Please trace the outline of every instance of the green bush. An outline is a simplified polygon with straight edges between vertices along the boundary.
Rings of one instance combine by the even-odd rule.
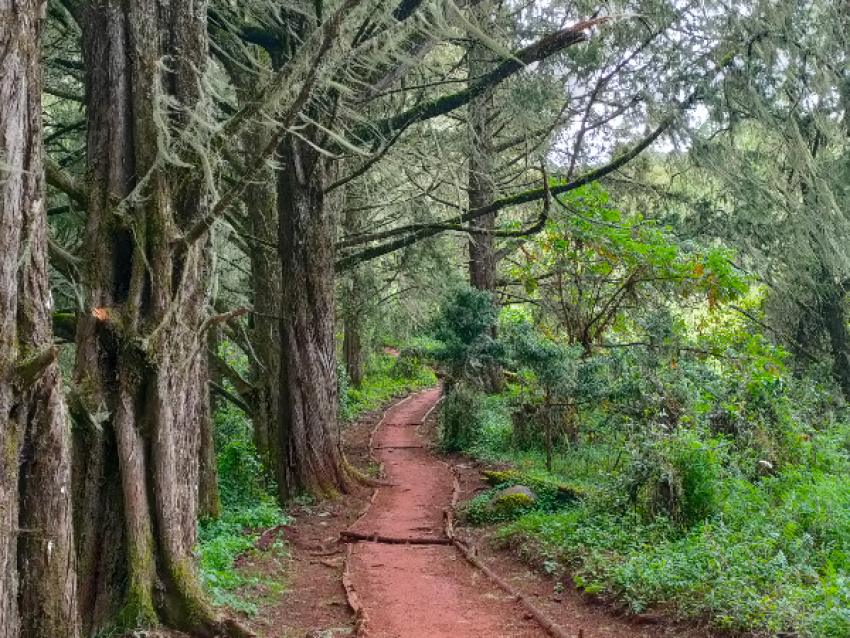
[[[470,447],[477,438],[480,428],[480,417],[483,400],[483,393],[468,384],[455,384],[448,391],[443,402],[440,417],[441,444],[444,450],[448,452],[464,450]]]
[[[672,514],[658,511],[648,518],[647,509],[612,507],[629,476],[634,478],[635,460],[630,455],[620,476],[614,476],[601,465],[597,465],[597,489],[575,506],[553,512],[531,511],[500,531],[499,536],[554,572],[570,571],[577,585],[589,592],[623,600],[636,613],[659,605],[683,618],[708,619],[716,626],[738,631],[791,632],[814,638],[836,638],[850,634],[850,466],[843,448],[849,425],[839,425],[813,436],[800,462],[813,458],[827,458],[828,473],[805,464],[787,465],[783,470],[752,481],[736,472],[736,449],[727,442],[688,430],[629,452],[655,469],[643,475],[658,477],[661,468],[675,475],[681,498]]]
[[[667,517],[680,528],[687,529],[705,520],[719,510],[722,493],[722,462],[725,456],[725,444],[722,440],[700,436],[695,430],[680,429],[672,435],[649,438],[641,441],[631,450],[629,462],[621,479],[622,485],[628,495],[629,503],[648,520],[658,516]]]
[[[266,500],[274,493],[274,483],[267,468],[262,463],[255,448],[251,423],[242,411],[228,403],[222,403],[216,411],[214,421],[220,494],[223,507],[227,509],[249,505]]]

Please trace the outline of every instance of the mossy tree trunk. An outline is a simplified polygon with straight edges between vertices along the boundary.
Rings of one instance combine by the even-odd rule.
[[[303,491],[318,496],[334,496],[350,489],[351,481],[339,444],[338,415],[338,384],[334,338],[334,248],[336,232],[334,208],[326,199],[324,188],[328,161],[309,144],[292,137],[283,140],[279,152],[281,168],[278,174],[279,253],[282,271],[282,309],[280,325],[282,358],[281,375],[281,396],[282,418],[278,435],[277,476],[280,496],[283,501]]]
[[[63,388],[52,337],[47,259],[47,237],[41,115],[41,76],[39,61],[46,4],[40,0],[23,0],[16,2],[0,1],[0,638],[72,638],[79,635],[70,491],[70,434]]]
[[[75,460],[77,523],[81,572],[81,610],[86,632],[95,633],[116,621],[120,627],[141,627],[163,624],[203,636],[230,631],[216,616],[201,591],[193,556],[198,512],[199,460],[202,426],[209,417],[205,337],[202,330],[206,297],[206,238],[188,244],[179,239],[205,214],[206,188],[192,168],[168,163],[164,149],[184,156],[190,166],[198,161],[177,138],[193,125],[192,111],[200,107],[202,79],[207,59],[206,2],[92,0],[85,7],[82,24],[86,73],[88,210],[83,249],[89,260],[84,276],[85,308],[78,323],[74,413],[78,426]]]

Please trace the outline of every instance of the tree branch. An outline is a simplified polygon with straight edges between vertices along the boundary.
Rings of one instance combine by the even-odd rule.
[[[229,381],[236,391],[244,401],[250,402],[250,399],[256,391],[255,387],[247,381],[220,356],[210,352],[210,359],[211,363],[220,374]]]
[[[676,117],[670,115],[655,130],[630,150],[611,162],[588,172],[571,182],[550,188],[546,187],[527,191],[511,196],[499,199],[488,205],[467,211],[460,216],[459,223],[464,223],[506,208],[539,200],[546,196],[547,192],[553,196],[572,191],[597,180],[617,170],[636,157],[653,143],[671,126]],[[337,260],[337,271],[343,271],[357,264],[389,253],[440,233],[445,228],[434,228],[440,225],[430,225],[426,228],[419,228],[416,224],[379,233],[380,237],[372,236],[358,238],[357,245],[393,236],[404,235],[398,239]],[[348,245],[356,245],[353,240]]]
[[[335,40],[339,33],[343,19],[361,0],[347,0],[334,15],[317,30],[322,34],[321,43],[296,99],[289,107],[277,125],[278,129],[264,149],[254,160],[235,185],[199,220],[195,224],[179,241],[187,245],[197,242],[227,210],[244,191],[262,168],[268,158],[272,156],[288,132],[290,126],[310,97],[323,59],[331,49]],[[223,140],[238,135],[245,126],[265,108],[276,100],[280,91],[292,77],[299,65],[291,61],[289,71],[280,73],[270,89],[262,99],[243,107],[223,128]]]
[[[463,90],[416,106],[404,112],[382,121],[355,129],[354,136],[362,141],[368,141],[377,137],[390,137],[395,133],[405,130],[412,124],[444,115],[465,105],[471,100],[481,95],[532,63],[544,60],[572,45],[586,40],[585,31],[595,25],[609,21],[612,17],[601,17],[581,22],[571,27],[560,30],[519,51],[511,58],[505,60],[490,72],[486,74]]]
[[[226,400],[244,412],[248,418],[253,418],[253,412],[249,405],[239,397],[230,392],[220,385],[211,380],[209,382],[210,390],[216,395]]]
[[[44,161],[45,171],[45,175],[47,183],[68,195],[71,199],[84,208],[88,207],[88,194],[85,188],[79,183],[77,179],[59,167],[59,166],[50,156],[45,156]]]

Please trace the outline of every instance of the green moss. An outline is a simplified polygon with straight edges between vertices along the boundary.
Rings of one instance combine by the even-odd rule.
[[[577,501],[586,498],[586,493],[583,489],[576,486],[539,477],[524,475],[511,469],[503,471],[481,471],[482,475],[489,485],[496,486],[526,485],[536,492],[542,495],[550,495],[557,500],[566,501]]]
[[[131,584],[127,594],[125,603],[116,618],[116,628],[122,631],[128,630],[153,628],[159,624],[159,618],[154,607],[150,589],[136,584]]]
[[[529,508],[534,504],[534,500],[525,494],[513,494],[503,496],[495,500],[492,504],[492,508],[494,512],[505,513],[509,513],[520,508]]]
[[[521,476],[518,472],[507,470],[509,471],[482,471],[481,474],[490,485],[494,487],[498,485],[509,484],[517,484],[521,482]]]

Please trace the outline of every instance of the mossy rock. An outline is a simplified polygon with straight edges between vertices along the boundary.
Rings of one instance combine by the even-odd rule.
[[[495,494],[490,500],[487,505],[487,510],[501,518],[511,515],[519,510],[526,510],[532,507],[537,499],[537,495],[529,487],[517,485],[502,490]]]
[[[494,487],[501,485],[528,485],[532,489],[540,493],[547,493],[556,495],[558,499],[570,502],[582,500],[585,496],[585,490],[572,485],[534,477],[526,476],[512,470],[503,471],[482,471],[481,473],[487,483]]]

